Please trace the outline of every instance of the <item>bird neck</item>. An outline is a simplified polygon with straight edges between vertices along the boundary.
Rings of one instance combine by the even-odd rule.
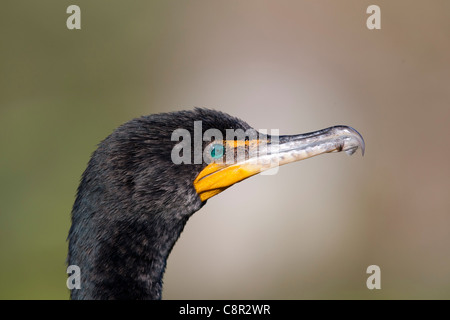
[[[126,217],[118,221],[106,224],[99,224],[93,234],[87,235],[84,240],[73,238],[70,244],[73,252],[79,252],[77,256],[69,256],[69,264],[79,264],[81,272],[81,290],[73,289],[71,293],[72,299],[124,299],[128,300],[145,299],[162,299],[162,281],[167,259],[173,247],[180,235],[188,218],[183,218],[176,221],[167,222],[159,217],[163,216],[176,216],[176,214],[168,212],[160,213],[152,212],[137,219]],[[93,229],[84,226],[84,230]]]
[[[100,245],[100,254],[97,260],[97,276],[104,280],[96,286],[97,295],[115,299],[161,299],[162,289],[162,280],[166,265],[167,259],[172,249],[184,227],[186,221],[180,221],[176,224],[165,225],[163,221],[138,220],[131,222],[117,222],[109,231],[111,237]]]

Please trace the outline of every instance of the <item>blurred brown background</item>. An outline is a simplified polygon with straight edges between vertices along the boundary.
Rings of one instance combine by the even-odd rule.
[[[282,167],[276,176],[258,176],[239,184],[216,197],[191,218],[168,260],[163,297],[167,299],[450,299],[450,188],[449,149],[450,123],[450,1],[334,1],[198,0],[184,1],[29,1],[3,0],[0,9],[0,299],[67,299],[65,264],[70,213],[79,179],[96,144],[120,124],[139,115],[192,108],[196,106],[215,108],[242,118],[258,129],[279,129],[281,134],[301,133],[339,124],[351,125],[361,132],[366,142],[366,155],[331,154]],[[66,29],[66,9],[71,3],[81,6],[81,31]],[[366,29],[366,8],[373,3],[381,7],[381,30]],[[366,289],[366,268],[373,263],[381,267],[381,290]]]

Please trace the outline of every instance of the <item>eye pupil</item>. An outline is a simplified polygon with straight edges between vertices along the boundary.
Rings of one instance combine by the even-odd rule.
[[[217,144],[218,145],[214,145],[211,151],[211,157],[216,159],[222,157],[223,155],[223,145]]]

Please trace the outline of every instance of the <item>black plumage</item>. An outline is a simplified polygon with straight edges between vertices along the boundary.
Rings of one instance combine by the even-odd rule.
[[[246,122],[218,111],[197,108],[193,110],[145,116],[129,121],[118,128],[101,143],[93,154],[82,177],[72,211],[72,223],[68,237],[69,246],[68,264],[79,266],[81,273],[81,289],[71,289],[71,299],[161,299],[162,281],[167,259],[190,216],[201,208],[209,198],[236,183],[271,167],[264,161],[251,164],[245,160],[239,160],[234,164],[220,164],[216,161],[209,165],[204,161],[197,164],[175,164],[172,160],[172,150],[179,141],[172,141],[172,133],[178,129],[186,129],[194,140],[194,121],[202,121],[202,133],[209,129],[218,129],[225,138],[229,129],[246,131],[251,128]],[[336,126],[314,132],[299,135],[275,137],[259,133],[250,140],[221,140],[222,145],[249,148],[253,145],[275,144],[279,140],[279,148],[269,153],[270,159],[275,159],[280,165],[308,158],[323,153],[345,151],[351,155],[359,147],[364,153],[364,142],[358,131],[346,126]],[[201,143],[205,151],[212,144],[209,140]],[[195,148],[191,148],[191,159],[194,159]]]
[[[99,144],[98,149],[94,152],[82,177],[72,212],[72,225],[68,235],[69,244],[68,265],[79,265],[81,271],[82,289],[71,291],[71,299],[161,299],[162,280],[167,258],[190,216],[204,205],[194,189],[192,182],[206,164],[175,165],[171,159],[171,150],[177,142],[171,140],[172,131],[181,128],[187,129],[194,138],[193,122],[201,119],[203,132],[211,127],[221,130],[225,138],[225,129],[249,129],[249,125],[241,120],[218,111],[198,108],[192,111],[185,111],[145,116],[130,121],[121,126]]]

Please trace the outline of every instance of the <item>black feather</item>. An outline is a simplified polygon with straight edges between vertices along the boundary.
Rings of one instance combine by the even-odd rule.
[[[171,140],[172,131],[181,128],[187,129],[193,138],[194,121],[202,121],[202,131],[212,128],[221,130],[225,138],[225,129],[250,129],[249,125],[241,120],[218,111],[197,108],[193,110],[144,116],[125,123],[99,144],[98,149],[94,152],[82,177],[72,212],[72,223],[68,237],[69,245],[68,264],[80,266],[81,273],[81,289],[72,289],[71,299],[161,299],[162,280],[167,258],[190,216],[204,206],[193,186],[193,181],[206,164],[187,164],[175,165],[171,159],[171,150],[177,142]]]

